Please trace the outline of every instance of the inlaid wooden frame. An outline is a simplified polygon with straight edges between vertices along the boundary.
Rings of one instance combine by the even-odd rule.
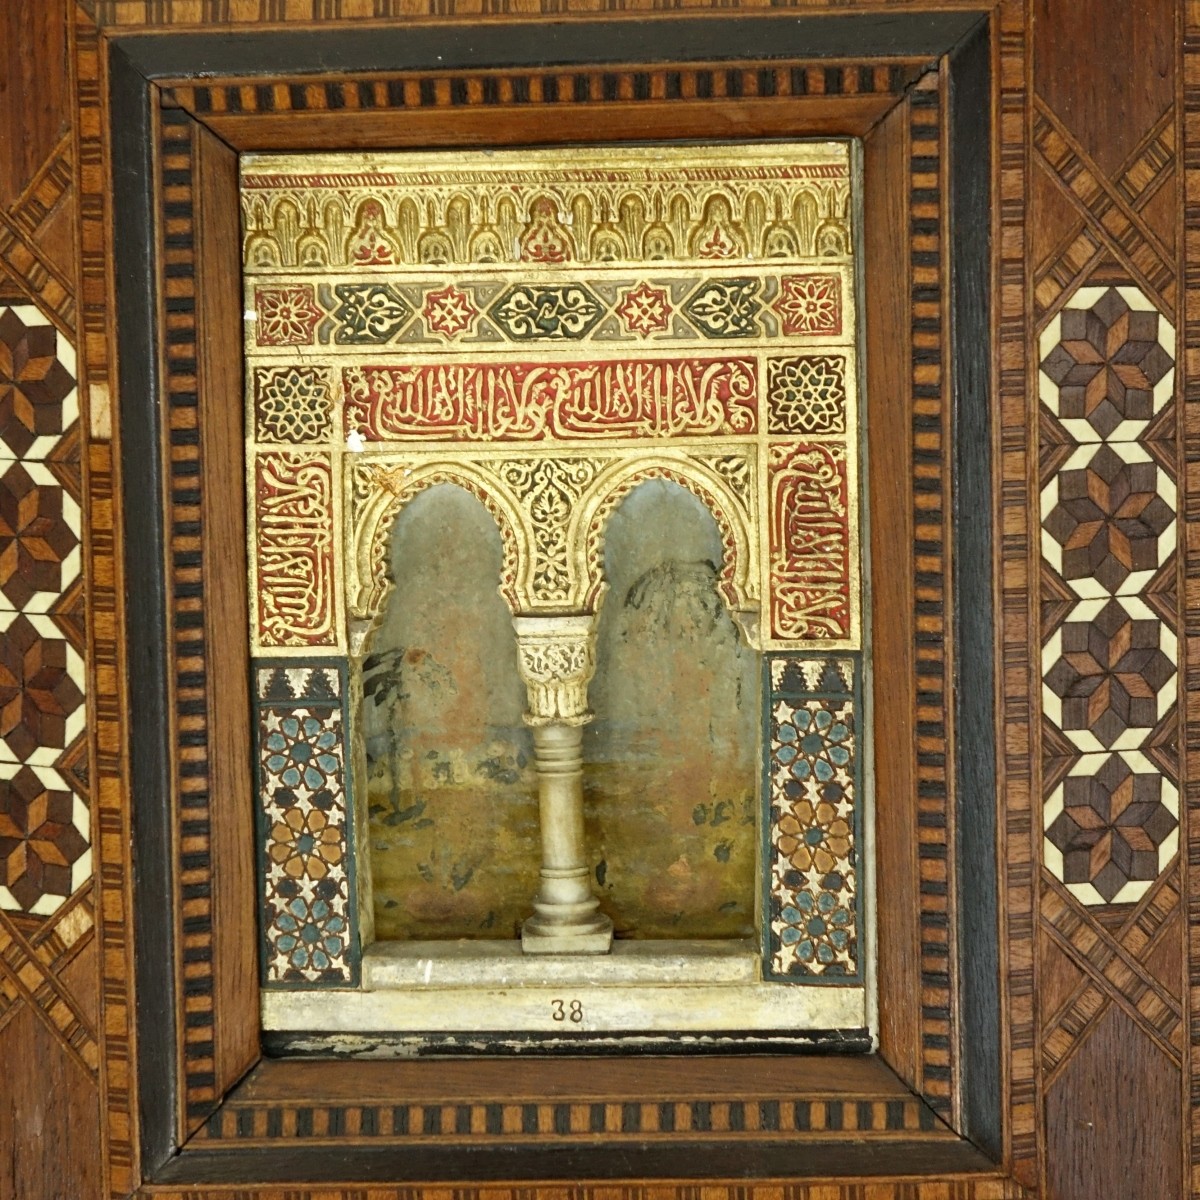
[[[480,54],[438,28],[323,36],[319,47],[282,32],[228,40],[196,35],[113,40],[107,62],[113,162],[121,433],[131,648],[141,1135],[145,1176],[166,1183],[474,1178],[963,1175],[970,1190],[1001,1186],[1003,1147],[994,753],[988,238],[994,211],[989,143],[993,33],[984,14],[958,13],[871,17],[653,21],[549,27],[541,34],[493,26]],[[236,151],[712,137],[839,135],[863,136],[866,157],[867,383],[873,448],[871,510],[889,514],[872,535],[893,566],[876,584],[874,642],[880,694],[905,696],[876,763],[895,803],[879,807],[877,871],[888,908],[880,913],[880,1054],[866,1058],[775,1059],[770,1083],[761,1060],[696,1058],[589,1063],[317,1063],[259,1060],[249,753],[242,515]]]

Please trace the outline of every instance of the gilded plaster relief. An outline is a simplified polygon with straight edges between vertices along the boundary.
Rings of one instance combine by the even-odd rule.
[[[256,661],[345,664],[341,845],[363,881],[339,951],[349,980],[373,928],[379,938],[514,937],[516,912],[526,954],[609,953],[613,937],[760,937],[763,975],[779,979],[860,979],[855,851],[860,810],[862,588],[859,537],[860,464],[850,146],[840,143],[546,151],[244,157],[242,168],[252,640]],[[437,554],[438,537],[415,523],[465,503],[463,537],[483,536],[474,564],[443,541],[444,569],[416,561]],[[628,703],[622,683],[640,669],[642,693],[697,688],[705,720]],[[832,671],[843,683],[785,695],[759,668],[760,659]],[[488,873],[487,853],[522,859],[497,884],[492,912],[452,897]],[[669,496],[703,513],[705,552],[685,551],[687,515]],[[651,530],[660,544],[633,579],[625,568]],[[653,821],[614,835],[622,808],[655,814]],[[494,838],[482,818],[495,794],[504,818]],[[785,761],[793,741],[812,768],[803,779]],[[330,822],[295,837],[331,845]],[[272,877],[264,880],[264,905],[279,910]],[[652,843],[638,881],[637,842]],[[446,663],[426,653],[436,631]],[[486,717],[472,734],[460,720]]]

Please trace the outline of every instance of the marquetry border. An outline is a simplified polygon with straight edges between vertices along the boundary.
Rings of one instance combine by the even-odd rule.
[[[919,1091],[941,1118],[954,1120],[957,1045],[954,1013],[953,756],[949,732],[953,663],[949,540],[951,407],[947,392],[945,307],[949,302],[949,281],[942,270],[946,195],[944,73],[930,71],[907,91],[909,217],[910,223],[912,464],[913,468],[913,578],[915,691],[921,981]],[[159,225],[165,262],[166,384],[170,424],[168,536],[171,540],[176,665],[171,704],[176,729],[177,793],[181,806],[190,795],[198,805],[206,795],[207,739],[194,690],[203,686],[203,629],[187,618],[203,600],[203,575],[196,524],[201,509],[198,449],[176,438],[195,439],[194,327],[189,319],[188,279],[194,275],[188,194],[191,161],[182,131],[192,104],[200,117],[211,109],[210,90],[226,96],[233,88],[196,85],[182,95],[178,85],[158,93],[163,136]],[[189,1122],[213,1107],[211,1044],[181,1036],[181,1061]],[[211,975],[187,962],[211,949],[211,932],[194,900],[195,924],[182,927],[177,970],[185,973],[180,1025],[187,1025],[189,996],[211,995]],[[211,868],[204,839],[197,833],[175,850],[188,875],[181,887],[202,888]],[[392,99],[444,103],[444,93],[420,87],[417,80],[393,79],[373,94],[379,109]],[[509,88],[470,88],[450,103],[502,104]],[[621,97],[630,88],[588,87],[588,97]],[[814,70],[777,65],[774,74],[787,80]],[[241,107],[223,110],[250,115],[251,94],[239,89]],[[617,73],[600,69],[577,72],[577,78],[602,79]],[[872,78],[904,79],[890,69],[872,71]],[[173,373],[172,354],[184,365],[178,388]],[[693,99],[689,89],[671,89],[670,99]],[[254,85],[252,96],[265,100],[264,85]],[[335,85],[325,84],[319,91],[327,102]],[[185,819],[181,808],[175,835],[181,838]],[[282,105],[284,93],[272,87],[271,98]],[[572,88],[568,106],[583,92]],[[290,86],[285,99],[298,99]],[[749,78],[758,72],[739,68]]]
[[[101,223],[107,216],[107,210],[102,201],[103,187],[92,189],[89,197],[85,187],[81,200],[85,233],[84,244],[84,268],[85,280],[90,280],[94,291],[107,291],[109,285],[104,262],[105,239],[94,239],[89,250],[87,207],[90,199],[93,206],[93,216],[99,212]],[[128,896],[129,877],[126,872],[124,849],[110,844],[107,861],[111,866],[108,891],[103,895],[112,902],[112,927],[116,930],[129,915]],[[122,1043],[126,1048],[126,1055],[123,1061],[128,1064],[127,1041],[122,1042],[123,1027],[129,1028],[121,1019],[123,1003],[128,997],[130,972],[126,970],[117,971],[117,963],[106,959],[106,990],[111,987],[114,999],[122,1002],[113,1006],[112,1038],[106,1044],[106,1050],[111,1046],[116,1052],[116,1064],[120,1066]],[[103,134],[98,122],[90,128],[86,115],[88,111],[86,92],[89,83],[99,84],[104,71],[103,65],[95,60],[91,65],[95,68],[90,77],[86,68],[80,71],[80,92],[84,118],[80,124],[81,146],[90,140],[98,148],[102,148],[104,143]],[[105,426],[106,409],[104,403],[108,393],[107,385],[113,381],[94,372],[89,377],[89,383],[94,387],[95,411],[100,420],[93,419],[93,428],[103,436],[107,433]],[[81,16],[78,28],[76,50],[82,68],[91,53],[94,57],[96,45],[91,28],[85,17]],[[122,1133],[127,1136],[123,1144],[131,1147],[132,1131],[127,1123],[122,1126],[119,1116],[114,1126],[119,1136],[109,1140],[109,1166],[114,1169],[114,1176],[124,1166],[119,1160]],[[1004,1195],[1017,1194],[1009,1186],[992,1180],[963,1184],[962,1195]],[[1014,37],[1023,48],[1024,31],[1019,9],[1013,4],[1006,4],[1004,8],[1008,15],[1008,36],[1011,41]],[[107,331],[93,323],[90,331],[98,343],[95,361],[101,363],[108,362]],[[109,782],[119,790],[123,785],[124,762],[117,763]],[[111,559],[105,566],[104,580],[114,579],[120,565]],[[122,681],[113,677],[113,686],[106,699],[117,697]],[[118,614],[115,607],[121,589],[113,588],[111,594],[114,619]],[[127,814],[121,814],[119,802],[114,809],[114,816],[123,821],[127,819]],[[129,1096],[118,1093],[114,1098],[119,1104]],[[126,937],[121,943],[121,948],[127,952],[130,946]],[[928,923],[928,928],[933,931],[937,925],[936,918]],[[99,117],[102,106],[97,106],[92,112]],[[946,829],[945,836],[949,847],[950,830]],[[949,945],[950,935],[948,930],[943,935]],[[852,1185],[845,1194],[849,1195],[855,1190]],[[126,711],[121,703],[116,712]],[[99,766],[113,766],[111,760]],[[85,303],[87,298],[87,287],[85,283],[84,294]],[[926,1189],[921,1185],[917,1194],[923,1193]],[[85,154],[81,153],[80,162],[84,164]],[[97,227],[93,223],[90,227],[94,233]],[[1006,36],[1001,29],[1001,41]],[[113,633],[117,632],[113,619]],[[98,494],[93,491],[93,500]],[[93,259],[88,261],[89,252]]]
[[[1181,891],[1188,907],[1188,975],[1184,1011],[1190,1049],[1190,1072],[1185,1066],[1185,1146],[1190,1176],[1184,1175],[1194,1194],[1200,1192],[1200,888],[1197,883],[1200,878],[1200,0],[1184,0],[1179,6],[1181,55],[1177,99],[1182,129],[1182,210],[1177,234],[1183,268],[1177,317],[1177,370],[1182,367],[1183,380],[1178,427],[1181,456],[1178,476],[1180,535],[1180,668],[1182,684],[1179,742],[1182,759]]]
[[[950,404],[946,392],[944,310],[948,304],[948,282],[942,270],[945,219],[943,81],[932,78],[910,94],[908,120],[911,311],[912,315],[911,370],[913,511],[915,719],[920,923],[921,1035],[921,1089],[940,1115],[949,1116],[954,1103],[956,1035],[953,1008],[955,947],[952,784],[953,756],[949,728],[954,652],[951,615],[949,514],[951,481],[946,452],[952,441]]]
[[[232,1100],[210,1117],[195,1142],[233,1142],[242,1147],[277,1145],[278,1139],[299,1137],[324,1145],[365,1144],[384,1138],[400,1146],[432,1142],[442,1145],[529,1141],[565,1144],[602,1135],[610,1142],[668,1137],[674,1140],[707,1140],[715,1135],[760,1141],[782,1140],[791,1145],[847,1133],[876,1144],[914,1135],[954,1140],[957,1136],[919,1098],[765,1098],[723,1097],[645,1101],[515,1101],[496,1098],[468,1102],[372,1103],[334,1105],[270,1104]]]
[[[911,353],[914,561],[918,569],[911,586],[916,618],[914,654],[919,824],[921,959],[921,1091],[941,1116],[948,1117],[953,1107],[955,1041],[953,999],[952,759],[948,734],[951,650],[948,521],[950,483],[944,451],[950,440],[950,406],[947,402],[943,310],[948,301],[948,282],[942,274],[945,207],[943,75],[932,71],[909,94],[909,206],[913,251],[909,266],[913,322]],[[282,103],[285,97],[278,87],[192,86],[183,95],[177,85],[161,92],[163,130],[180,126],[185,109],[203,115],[214,110],[252,116],[251,97]],[[451,94],[425,86],[425,79],[398,77],[371,85],[376,108],[422,104],[503,104],[513,93],[507,83],[494,88],[466,87],[472,76],[458,75],[465,88]],[[642,98],[642,90],[611,84],[613,79],[629,80],[629,74],[596,69],[573,75],[594,84],[563,91],[568,106],[582,99]],[[184,468],[183,450],[175,445],[176,400],[169,361],[167,376],[172,416],[172,499],[186,498],[187,508],[171,514],[172,533],[198,516],[198,494],[175,487],[175,477]],[[186,759],[187,780],[199,789],[207,773],[202,727],[190,721],[188,735],[175,752]],[[814,94],[796,80],[823,80],[824,94],[837,94],[833,74],[846,68],[774,67],[774,77],[792,82],[794,96]],[[192,640],[189,660],[176,679],[175,720],[191,712],[189,686],[200,683],[201,642]],[[184,273],[185,214],[181,195],[164,196],[163,228],[171,222],[177,269]],[[709,71],[692,70],[689,76],[699,87],[666,88],[667,99],[685,100],[713,95]],[[321,85],[317,94],[336,110],[358,85],[345,81]],[[188,608],[200,585],[199,572],[178,577],[176,600]],[[166,317],[169,341],[194,354],[180,317],[173,321],[169,299]],[[291,84],[285,93],[293,112],[314,107],[314,94]],[[869,77],[898,84],[911,83],[911,72],[875,67]],[[759,78],[759,71],[745,67],[719,72],[717,78]],[[187,860],[201,872],[208,861],[201,846],[194,846]],[[194,394],[185,390],[180,418],[190,427]],[[182,188],[183,159],[170,165],[172,183]],[[666,69],[655,76],[670,79],[684,73]],[[200,988],[204,981],[189,974],[188,988]],[[205,1059],[195,1069],[202,1078],[211,1065]],[[208,1097],[194,1096],[197,1113]],[[185,1045],[186,1072],[194,1070]],[[193,486],[199,470],[187,470]],[[186,945],[198,945],[198,933]]]
[[[483,106],[568,106],[591,103],[673,101],[689,99],[899,96],[916,80],[928,60],[902,60],[882,65],[831,63],[820,65],[681,65],[656,69],[614,67],[440,72],[368,75],[350,80],[302,80],[266,84],[252,80],[216,83],[165,83],[165,103],[176,103],[201,121],[218,114],[227,116]]]
[[[87,436],[84,469],[87,523],[89,666],[93,700],[90,732],[93,768],[94,860],[98,888],[97,923],[100,951],[103,1068],[100,1073],[103,1174],[106,1195],[126,1196],[137,1186],[139,1151],[135,1042],[134,949],[132,931],[131,811],[127,746],[128,705],[124,619],[124,559],[119,550],[121,481],[117,447],[112,440],[110,399],[115,390],[110,351],[112,299],[109,159],[102,97],[107,85],[106,50],[95,25],[80,8],[67,30],[76,71],[77,119],[74,124],[78,170],[77,206],[80,233],[79,328],[77,348],[81,411]]]
[[[836,1183],[805,1184],[783,1179],[730,1181],[721,1177],[707,1177],[701,1180],[607,1184],[562,1183],[509,1185],[499,1184],[456,1184],[452,1189],[420,1186],[359,1187],[352,1186],[260,1188],[213,1191],[184,1188],[164,1193],[174,1200],[211,1200],[215,1194],[222,1200],[430,1200],[431,1196],[468,1200],[554,1200],[568,1195],[571,1200],[892,1200],[893,1196],[909,1200],[1028,1200],[1028,1194],[1009,1180],[942,1178],[935,1182],[882,1179]]]
[[[164,501],[170,621],[169,655],[175,701],[172,713],[172,789],[175,905],[176,991],[180,1008],[176,1034],[182,1070],[181,1097],[187,1122],[207,1117],[218,1100],[213,1035],[214,980],[213,965],[213,870],[209,764],[211,690],[208,677],[205,630],[205,572],[201,501],[201,434],[197,332],[195,167],[194,122],[178,109],[161,108],[156,115],[156,181],[160,203],[157,229],[162,375],[165,398],[164,453],[169,463]]]
[[[1040,548],[1036,474],[1036,390],[1030,364],[1027,301],[1033,281],[1027,252],[1030,200],[1029,155],[1032,77],[1025,6],[1007,1],[997,7],[998,101],[993,150],[996,159],[991,187],[998,226],[993,235],[992,293],[995,298],[993,349],[996,505],[995,588],[997,602],[996,659],[998,666],[997,760],[998,850],[1001,867],[1001,901],[998,916],[1004,973],[999,1019],[1005,1044],[1002,1066],[1006,1105],[1005,1157],[1020,1185],[1039,1190],[1044,1154],[1035,1002],[1036,942],[1034,918],[1039,841],[1032,833],[1040,744],[1037,731],[1040,714],[1040,638],[1036,624],[1036,586]]]

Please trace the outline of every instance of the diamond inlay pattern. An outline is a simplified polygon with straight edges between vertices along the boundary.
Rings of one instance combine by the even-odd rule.
[[[1082,598],[1139,592],[1175,548],[1175,513],[1176,491],[1173,481],[1136,442],[1080,446],[1044,489],[1042,499],[1043,527],[1049,538],[1044,542],[1047,560]]]
[[[1173,398],[1176,336],[1171,325],[1136,287],[1082,288],[1048,324],[1040,340],[1040,395],[1053,421],[1046,428],[1064,431],[1075,445],[1053,448],[1054,469],[1041,492],[1042,550],[1054,604],[1042,656],[1044,714],[1054,728],[1054,741],[1073,747],[1078,757],[1047,775],[1054,781],[1043,811],[1043,862],[1076,899],[1089,906],[1137,901],[1167,869],[1178,848],[1178,792],[1160,745],[1179,692],[1178,637],[1163,617],[1173,606],[1155,598],[1156,579],[1172,589],[1169,567],[1177,547],[1177,489],[1152,441],[1155,420]]]
[[[73,609],[81,561],[80,474],[73,442],[78,414],[74,349],[35,305],[0,306],[0,909],[41,917],[52,916],[91,876],[89,806],[79,789],[86,786],[84,673]]]
[[[1125,752],[1117,755],[1084,755],[1065,779],[1054,789],[1046,805],[1046,862],[1075,896],[1089,904],[1139,900],[1178,850],[1179,805],[1177,788],[1139,752]]]
[[[0,455],[21,458],[45,456],[77,415],[74,351],[58,334],[52,324],[34,307],[17,306],[0,309]]]
[[[12,777],[0,777],[0,908],[21,910],[36,915],[52,914],[90,875],[89,818],[86,804],[73,793],[57,773],[50,768],[22,765]]]
[[[1083,288],[1049,325],[1041,337],[1041,398],[1078,441],[1127,440],[1138,435],[1171,395],[1173,386],[1175,341],[1173,328],[1135,287]]]

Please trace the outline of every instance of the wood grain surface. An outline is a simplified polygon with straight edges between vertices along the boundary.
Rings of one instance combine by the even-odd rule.
[[[126,622],[120,421],[110,236],[113,218],[107,128],[108,40],[120,33],[320,30],[458,26],[464,41],[486,43],[489,23],[555,29],[601,11],[632,26],[655,7],[647,0],[526,5],[466,0],[89,0],[0,8],[0,304],[36,304],[78,353],[81,420],[93,881],[48,921],[0,913],[0,1200],[97,1200],[136,1194],[247,1200],[529,1200],[655,1200],[703,1196],[705,1200],[1166,1200],[1200,1192],[1200,935],[1200,749],[1194,696],[1200,693],[1200,403],[1200,157],[1200,1],[1098,0],[938,4],[971,22],[990,12],[993,78],[992,383],[998,750],[1003,1138],[1000,1164],[905,1161],[906,1177],[890,1179],[886,1147],[854,1178],[800,1181],[770,1158],[751,1179],[732,1160],[701,1183],[638,1179],[593,1186],[564,1158],[559,1186],[496,1182],[441,1184],[142,1184],[138,1115],[136,1011],[161,998],[135,994],[133,826],[147,797],[130,795],[128,646],[140,633]],[[1063,461],[1038,406],[1038,337],[1081,285],[1137,285],[1178,329],[1177,402],[1151,432],[1151,451],[1179,488],[1179,554],[1148,590],[1156,612],[1178,629],[1184,705],[1153,747],[1156,765],[1180,784],[1182,851],[1139,902],[1102,911],[1081,907],[1042,864],[1042,804],[1063,772],[1066,754],[1041,717],[1041,638],[1055,623],[1062,596],[1040,567],[1039,487]],[[254,1031],[243,1018],[208,1029],[199,1000],[188,1025],[197,1060],[210,1055],[212,1080],[193,1079],[198,1106],[179,1135],[235,1136],[316,1065],[268,1063],[238,1097],[250,1115],[209,1131],[204,1107],[234,1083],[256,1055]],[[202,210],[208,185],[233,169],[225,136],[290,145],[283,100],[241,81],[235,111],[200,112],[194,82],[178,82],[170,100],[213,132],[196,147]],[[361,1095],[384,1084],[470,1103],[527,1086],[510,1064],[416,1064],[370,1064]],[[752,121],[785,130],[784,99],[713,98],[684,129],[652,98],[645,101],[643,136],[735,136]],[[894,1072],[857,1081],[883,1102],[903,1100],[897,1081],[919,1089],[930,1061],[915,1015],[886,1002],[880,1038]],[[435,107],[410,127],[435,140],[541,141],[561,135],[518,102],[467,129],[462,113]],[[599,1095],[629,1085],[618,1073],[633,1070],[647,1095],[670,1097],[675,1066],[541,1064],[532,1088]],[[214,794],[212,856],[230,862],[245,852],[235,800],[243,766],[234,730],[214,729],[222,783]],[[871,21],[883,13],[900,58],[923,17],[912,0],[875,4],[814,0],[763,18],[787,23],[829,9]],[[870,172],[903,175],[908,169],[898,139],[884,139],[890,104],[868,94],[854,99]],[[881,816],[881,850],[901,891],[921,887],[912,834],[895,812]],[[881,958],[891,989],[915,996],[922,976],[922,931],[906,929]],[[688,1086],[755,1092],[762,1059],[708,1062]],[[211,221],[215,273],[199,280],[197,304],[209,310],[240,307],[219,281],[235,236]],[[237,486],[228,453],[237,433],[229,426],[204,448],[200,468],[214,488]],[[235,954],[212,963],[213,995],[253,992],[254,964]],[[908,371],[883,338],[870,343],[870,389],[905,387]],[[340,139],[324,85],[304,84],[311,144]],[[881,255],[912,231],[892,193],[867,233]],[[902,724],[885,750],[897,779],[917,774],[914,734]],[[245,899],[218,890],[203,918],[234,930],[245,921]],[[878,621],[875,636],[906,663],[916,644],[907,622]],[[236,397],[241,386],[215,344],[199,360],[215,388]],[[228,688],[244,669],[240,647],[209,663],[210,687]],[[905,319],[909,281],[887,280],[871,301]],[[579,137],[605,137],[604,110],[581,103]],[[376,115],[363,123],[364,145],[396,139],[396,124]],[[210,526],[205,554],[228,555],[240,529]],[[874,479],[874,504],[907,502],[896,480]],[[681,33],[713,11],[698,4],[675,17]],[[908,439],[901,419],[871,432]],[[819,1091],[828,1066],[812,1064],[809,1083]],[[767,0],[742,0],[739,11],[768,10]],[[335,1086],[359,1099],[348,1074]]]

